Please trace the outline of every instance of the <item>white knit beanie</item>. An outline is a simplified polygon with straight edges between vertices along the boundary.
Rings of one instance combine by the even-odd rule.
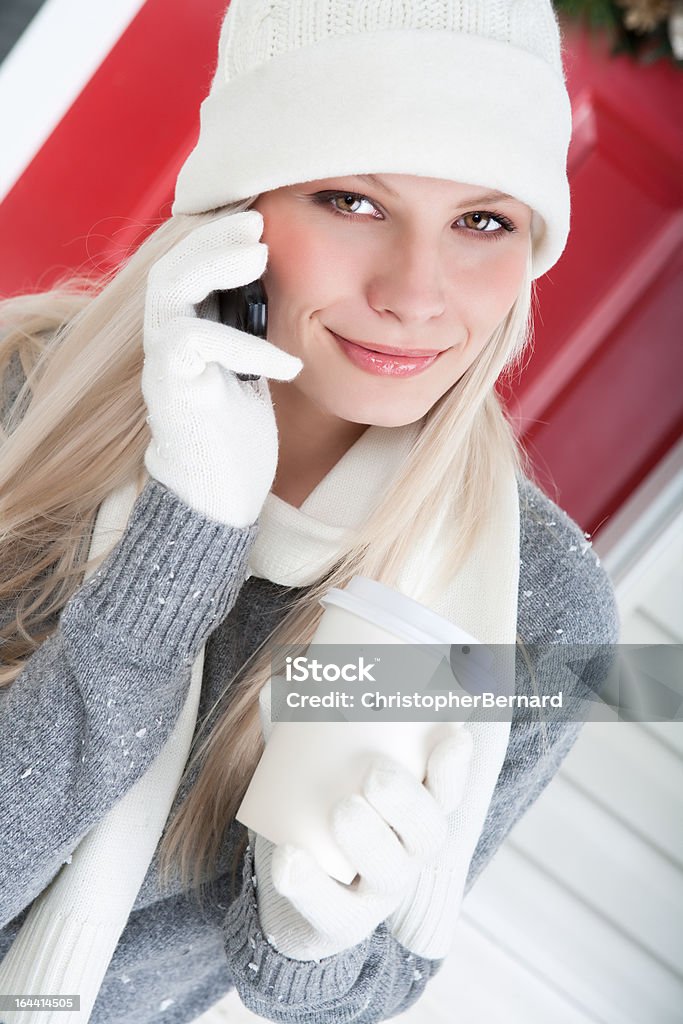
[[[423,175],[503,191],[526,203],[533,211],[533,277],[543,275],[562,255],[569,228],[570,198],[565,164],[571,131],[571,108],[565,84],[557,19],[548,0],[232,0],[221,30],[217,67],[209,95],[201,106],[200,139],[179,173],[172,214],[200,213],[283,186],[333,176],[372,173]]]

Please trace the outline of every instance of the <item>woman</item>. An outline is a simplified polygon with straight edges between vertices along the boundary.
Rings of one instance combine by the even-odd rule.
[[[2,796],[11,813],[3,834],[0,950],[3,991],[67,992],[54,964],[71,941],[83,1003],[94,1021],[192,1021],[234,985],[251,1010],[272,1020],[383,1021],[414,1003],[448,951],[461,899],[515,822],[552,777],[577,736],[578,722],[538,723],[520,713],[504,728],[461,730],[433,747],[422,784],[391,762],[374,762],[362,790],[337,809],[336,835],[360,876],[348,888],[330,878],[302,851],[248,833],[234,818],[263,747],[259,696],[265,706],[273,644],[308,642],[322,612],[319,596],[361,574],[413,595],[489,643],[539,644],[544,653],[514,665],[517,691],[554,685],[565,644],[610,645],[618,632],[612,589],[578,528],[529,481],[493,385],[520,358],[528,341],[532,281],[555,264],[565,245],[570,210],[565,165],[571,122],[554,13],[546,1],[431,5],[233,0],[221,32],[218,66],[203,112],[199,141],[178,178],[173,214],[108,281],[3,302],[6,433],[1,451],[3,615]],[[217,291],[239,288],[261,277],[268,297],[268,341],[221,323]],[[190,707],[189,689],[199,704],[193,758],[172,785],[154,773]],[[583,693],[598,689],[607,670],[604,657],[572,665]],[[161,841],[142,854],[150,815],[163,806]],[[123,518],[116,503],[124,492],[136,500]],[[144,782],[148,800],[133,801]]]

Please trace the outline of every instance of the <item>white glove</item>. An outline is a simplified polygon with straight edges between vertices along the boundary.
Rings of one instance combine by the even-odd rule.
[[[401,764],[380,755],[373,760],[362,785],[362,795],[355,794],[338,802],[331,813],[332,831],[343,853],[360,874],[347,886],[328,876],[307,851],[292,844],[276,845],[250,830],[254,851],[257,904],[261,926],[270,944],[291,959],[316,960],[331,956],[364,940],[415,890],[422,869],[437,859],[446,841],[447,817],[461,798],[471,742],[466,730],[460,725],[452,735],[435,746],[428,760],[425,782],[421,785]],[[261,721],[266,739],[270,731],[270,686],[268,682],[260,698]]]
[[[160,481],[192,507],[212,519],[238,527],[250,525],[257,519],[275,476],[278,452],[277,428],[266,377],[291,381],[303,367],[302,361],[267,341],[218,322],[218,301],[212,293],[247,285],[261,276],[267,261],[267,246],[260,242],[264,220],[259,212],[251,210],[202,224],[153,265],[148,277],[144,323],[145,360],[142,375],[142,391],[148,410],[152,439],[145,454],[145,464],[151,476]],[[263,375],[255,382],[239,380],[237,373]]]

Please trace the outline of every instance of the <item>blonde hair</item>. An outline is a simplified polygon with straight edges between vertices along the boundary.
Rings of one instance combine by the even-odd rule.
[[[0,435],[0,607],[15,606],[14,619],[0,628],[0,643],[4,648],[0,686],[12,683],[31,654],[56,630],[58,614],[83,581],[92,529],[100,502],[119,484],[136,475],[140,492],[145,480],[143,457],[150,437],[140,383],[143,360],[143,317],[147,276],[151,265],[200,223],[250,206],[256,197],[205,214],[174,218],[161,224],[119,268],[95,282],[75,277],[45,292],[0,301],[0,380],[12,359],[19,359],[25,379]],[[159,849],[162,878],[167,883],[175,866],[185,889],[198,889],[213,877],[216,860],[263,748],[257,695],[270,676],[272,645],[309,643],[323,610],[317,599],[331,586],[342,587],[356,574],[394,585],[409,550],[442,512],[448,516],[453,532],[451,555],[420,597],[427,602],[453,576],[472,543],[485,509],[494,501],[501,468],[512,464],[519,475],[527,465],[494,386],[501,375],[511,376],[531,342],[533,287],[530,244],[525,278],[516,301],[470,368],[426,414],[418,437],[400,473],[374,506],[353,548],[292,603],[284,618],[224,686],[223,696],[198,725],[187,771],[199,775],[169,823]],[[233,877],[247,838],[245,830],[233,861]],[[207,731],[214,711],[227,696],[226,706]]]

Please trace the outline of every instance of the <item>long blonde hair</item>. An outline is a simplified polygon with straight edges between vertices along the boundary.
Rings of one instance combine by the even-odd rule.
[[[46,292],[0,301],[0,380],[11,360],[19,361],[26,380],[9,412],[0,440],[0,607],[14,607],[14,618],[0,629],[0,644],[4,649],[0,686],[10,684],[39,645],[57,628],[57,615],[82,582],[92,530],[99,505],[113,488],[134,476],[141,491],[145,480],[143,458],[150,436],[140,384],[143,359],[143,318],[147,275],[152,264],[202,222],[251,206],[255,197],[206,214],[173,218],[161,224],[119,268],[96,281],[75,277]],[[309,643],[323,610],[317,599],[331,586],[342,587],[356,574],[394,585],[407,554],[439,514],[447,513],[453,532],[452,553],[423,595],[437,592],[453,576],[476,536],[478,524],[495,497],[500,470],[513,465],[518,473],[526,470],[525,458],[493,384],[516,370],[531,341],[533,288],[530,245],[525,278],[516,302],[466,373],[431,408],[402,470],[374,507],[352,549],[291,603],[283,620],[223,687],[226,707],[202,739],[216,704],[199,724],[187,769],[199,775],[169,823],[159,849],[162,877],[167,883],[175,866],[185,889],[198,891],[213,876],[216,860],[263,748],[257,695],[270,676],[272,645]],[[233,877],[247,838],[245,831],[233,862]]]

